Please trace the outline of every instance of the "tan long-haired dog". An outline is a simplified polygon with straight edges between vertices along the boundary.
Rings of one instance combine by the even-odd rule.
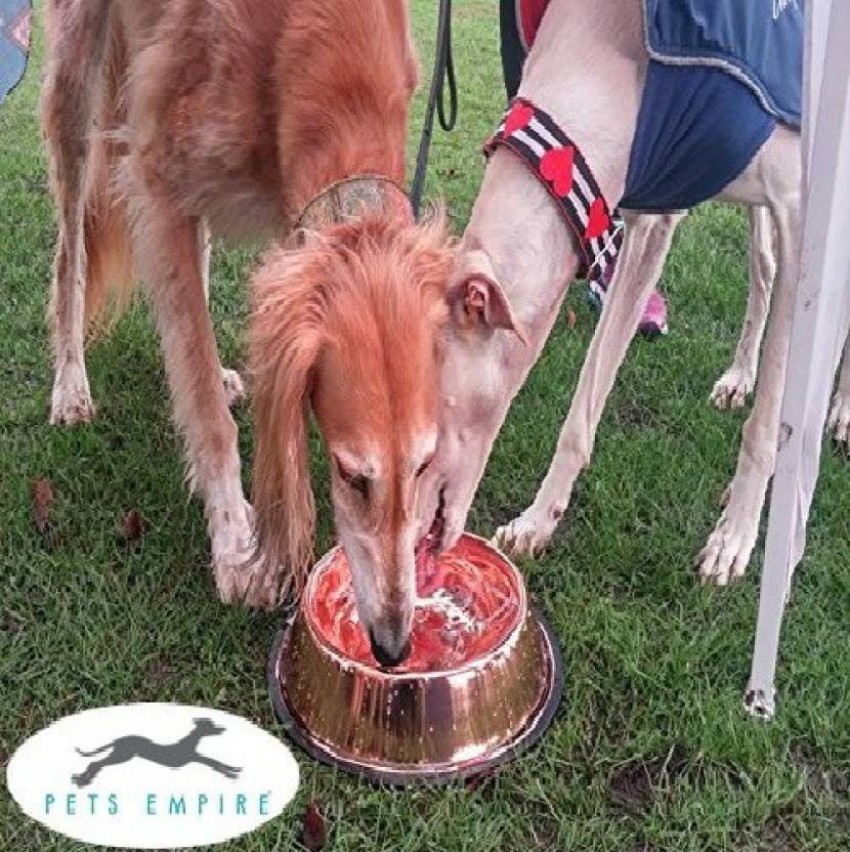
[[[442,222],[415,226],[402,190],[409,101],[418,79],[406,0],[47,0],[49,53],[42,109],[60,228],[50,313],[56,366],[51,421],[71,425],[94,415],[85,368],[83,335],[138,276],[154,305],[177,422],[185,440],[190,483],[204,499],[216,581],[221,598],[270,607],[291,582],[297,583],[310,559],[315,519],[307,469],[308,418],[311,407],[332,458],[332,491],[338,533],[352,563],[359,610],[378,657],[392,662],[405,655],[414,597],[413,529],[417,479],[436,448],[436,368],[449,259]],[[271,248],[255,277],[251,340],[256,420],[255,527],[241,484],[236,428],[227,403],[240,389],[237,375],[221,369],[207,306],[208,225],[216,233],[276,239],[296,230],[286,247]]]

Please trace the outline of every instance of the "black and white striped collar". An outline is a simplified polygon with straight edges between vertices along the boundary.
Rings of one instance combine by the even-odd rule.
[[[607,203],[586,161],[578,147],[546,112],[524,98],[516,98],[512,102],[495,133],[485,145],[485,152],[488,156],[498,147],[508,148],[523,161],[548,191],[575,238],[582,260],[579,276],[593,280],[600,277],[615,259],[623,240],[623,225],[620,219],[612,215]]]

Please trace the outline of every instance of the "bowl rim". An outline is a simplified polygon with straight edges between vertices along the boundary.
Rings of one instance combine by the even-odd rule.
[[[478,669],[509,653],[518,640],[521,632],[531,615],[524,578],[517,566],[498,548],[490,541],[473,533],[464,532],[460,538],[471,539],[499,557],[518,581],[516,585],[519,593],[517,612],[514,621],[501,639],[489,651],[459,666],[423,671],[412,671],[398,672],[392,669],[383,669],[355,659],[336,649],[316,629],[307,604],[321,571],[344,549],[338,543],[325,553],[312,568],[304,589],[300,605],[296,609],[294,617],[302,610],[304,614],[304,624],[317,646],[339,665],[366,673],[371,678],[390,680],[396,682],[428,680],[472,673]]]

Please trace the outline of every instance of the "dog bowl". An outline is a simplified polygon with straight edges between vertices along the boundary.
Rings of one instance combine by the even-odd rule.
[[[550,724],[561,695],[563,680],[560,654],[550,627],[528,604],[522,576],[506,558],[483,539],[466,534],[453,549],[436,560],[420,560],[417,572],[418,601],[414,621],[410,657],[400,668],[381,669],[372,657],[368,640],[358,619],[347,561],[341,547],[329,551],[313,569],[293,621],[275,638],[269,661],[269,686],[276,714],[292,738],[310,754],[323,762],[381,781],[399,785],[422,781],[437,781],[470,776],[502,764],[536,741]]]

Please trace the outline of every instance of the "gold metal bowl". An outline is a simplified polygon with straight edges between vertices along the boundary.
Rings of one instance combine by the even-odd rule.
[[[420,781],[437,781],[470,776],[510,760],[542,735],[553,717],[563,689],[561,656],[550,628],[528,604],[522,577],[511,563],[485,540],[466,534],[459,544],[464,553],[496,570],[502,582],[509,583],[515,595],[515,606],[490,643],[456,666],[430,670],[384,670],[344,651],[326,634],[315,611],[322,606],[317,592],[324,592],[323,577],[345,557],[340,548],[331,549],[313,569],[294,619],[275,639],[269,659],[269,686],[276,714],[295,741],[318,760],[374,779],[399,785]]]

